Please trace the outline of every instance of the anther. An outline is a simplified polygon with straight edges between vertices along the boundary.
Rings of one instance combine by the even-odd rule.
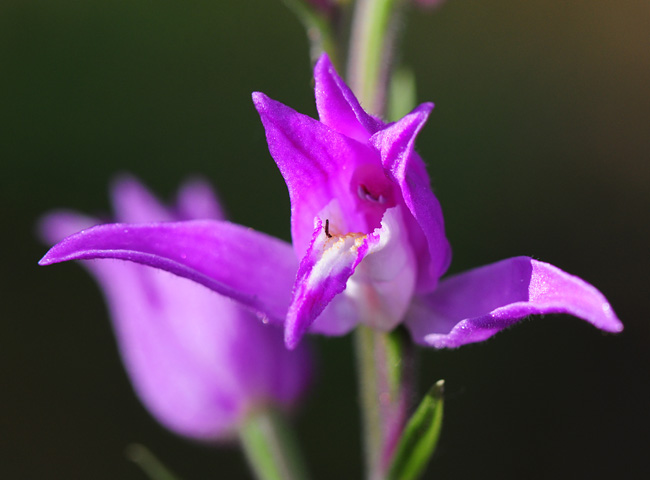
[[[329,219],[326,219],[324,230],[326,235],[328,238],[332,238],[332,236],[329,232]]]

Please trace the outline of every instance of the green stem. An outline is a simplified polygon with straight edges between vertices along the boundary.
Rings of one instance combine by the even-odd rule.
[[[327,52],[334,66],[338,66],[340,56],[338,50],[337,43],[333,29],[333,19],[313,8],[303,0],[284,0],[285,5],[299,18],[306,30],[310,45],[310,58],[314,64],[323,52]]]
[[[129,459],[138,465],[151,480],[180,480],[180,478],[176,476],[162,464],[148,448],[140,444],[132,444],[127,447],[126,454]]]
[[[352,26],[347,76],[352,89],[360,100],[365,109],[376,115],[383,115],[386,101],[387,86],[390,76],[390,65],[392,61],[393,47],[396,37],[397,13],[402,0],[358,0],[355,9]]]
[[[292,432],[283,415],[279,411],[269,409],[252,412],[240,427],[239,431],[241,444],[248,461],[258,480],[308,480],[308,476]]]
[[[385,479],[404,425],[414,377],[414,362],[413,351],[408,337],[402,329],[387,333],[378,331],[362,325],[355,331],[357,360],[366,465],[366,479],[371,480],[381,480]]]

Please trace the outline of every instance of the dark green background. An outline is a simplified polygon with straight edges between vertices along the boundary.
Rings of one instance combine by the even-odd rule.
[[[422,388],[443,377],[447,380],[446,420],[431,479],[647,478],[650,429],[648,418],[649,317],[649,216],[650,6],[646,0],[451,0],[434,14],[410,14],[402,58],[417,71],[420,101],[433,100],[437,106],[418,142],[443,208],[454,253],[452,273],[522,253],[550,262],[597,285],[608,297],[627,328],[621,336],[606,335],[576,319],[559,315],[528,321],[484,343],[452,351],[422,352]],[[303,112],[315,114],[306,42],[300,26],[278,0],[3,0],[0,6],[0,200],[2,215],[2,339],[0,365],[0,477],[16,479],[143,479],[143,474],[124,458],[125,445],[137,441],[147,445],[186,480],[249,478],[241,457],[234,448],[211,449],[176,438],[159,427],[135,400],[119,361],[100,293],[84,271],[74,264],[39,269],[36,263],[46,250],[34,237],[37,216],[59,205],[89,212],[108,211],[107,184],[116,172],[131,171],[166,199],[186,175],[200,173],[214,182],[234,221],[289,239],[289,205],[286,188],[267,151],[263,130],[249,97],[257,89]],[[316,479],[360,478],[358,419],[350,339],[318,339],[321,379],[296,421]]]

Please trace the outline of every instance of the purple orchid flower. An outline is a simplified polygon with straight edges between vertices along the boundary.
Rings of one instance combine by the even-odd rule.
[[[262,324],[248,309],[189,280],[152,268],[128,262],[104,261],[83,263],[100,284],[108,303],[121,355],[136,393],[155,418],[172,431],[201,441],[228,438],[249,412],[272,404],[284,408],[290,407],[304,391],[310,377],[310,359],[306,347],[291,353],[283,347],[281,330]],[[125,222],[167,222],[200,218],[223,219],[223,214],[211,189],[203,182],[193,181],[181,188],[175,210],[166,209],[136,180],[124,178],[115,184],[112,197],[117,220]],[[55,212],[46,216],[41,223],[41,235],[49,242],[55,242],[80,229],[97,224],[97,220],[71,212]]]
[[[294,349],[305,332],[342,336],[361,322],[387,332],[403,322],[418,344],[442,348],[482,341],[531,314],[570,313],[608,332],[621,332],[622,326],[605,297],[593,286],[550,265],[525,257],[512,258],[439,281],[452,258],[445,234],[441,208],[432,191],[424,163],[414,149],[415,140],[434,105],[425,102],[396,123],[387,124],[365,112],[324,54],[315,67],[316,103],[320,121],[301,114],[259,92],[252,96],[265,128],[270,151],[287,184],[291,201],[292,246],[263,234],[222,221],[185,222],[150,225],[105,225],[73,235],[52,248],[40,262],[44,265],[73,259],[114,258],[147,264],[188,278],[248,305],[269,321],[284,325],[286,346]]]

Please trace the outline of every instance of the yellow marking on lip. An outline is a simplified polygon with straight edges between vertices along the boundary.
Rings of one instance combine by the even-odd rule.
[[[340,235],[331,233],[323,242],[323,251],[329,251],[333,249],[339,250],[345,248],[345,244],[349,245],[349,240],[354,239],[354,243],[347,248],[347,249],[356,251],[363,243],[367,236],[367,234],[356,232]]]

